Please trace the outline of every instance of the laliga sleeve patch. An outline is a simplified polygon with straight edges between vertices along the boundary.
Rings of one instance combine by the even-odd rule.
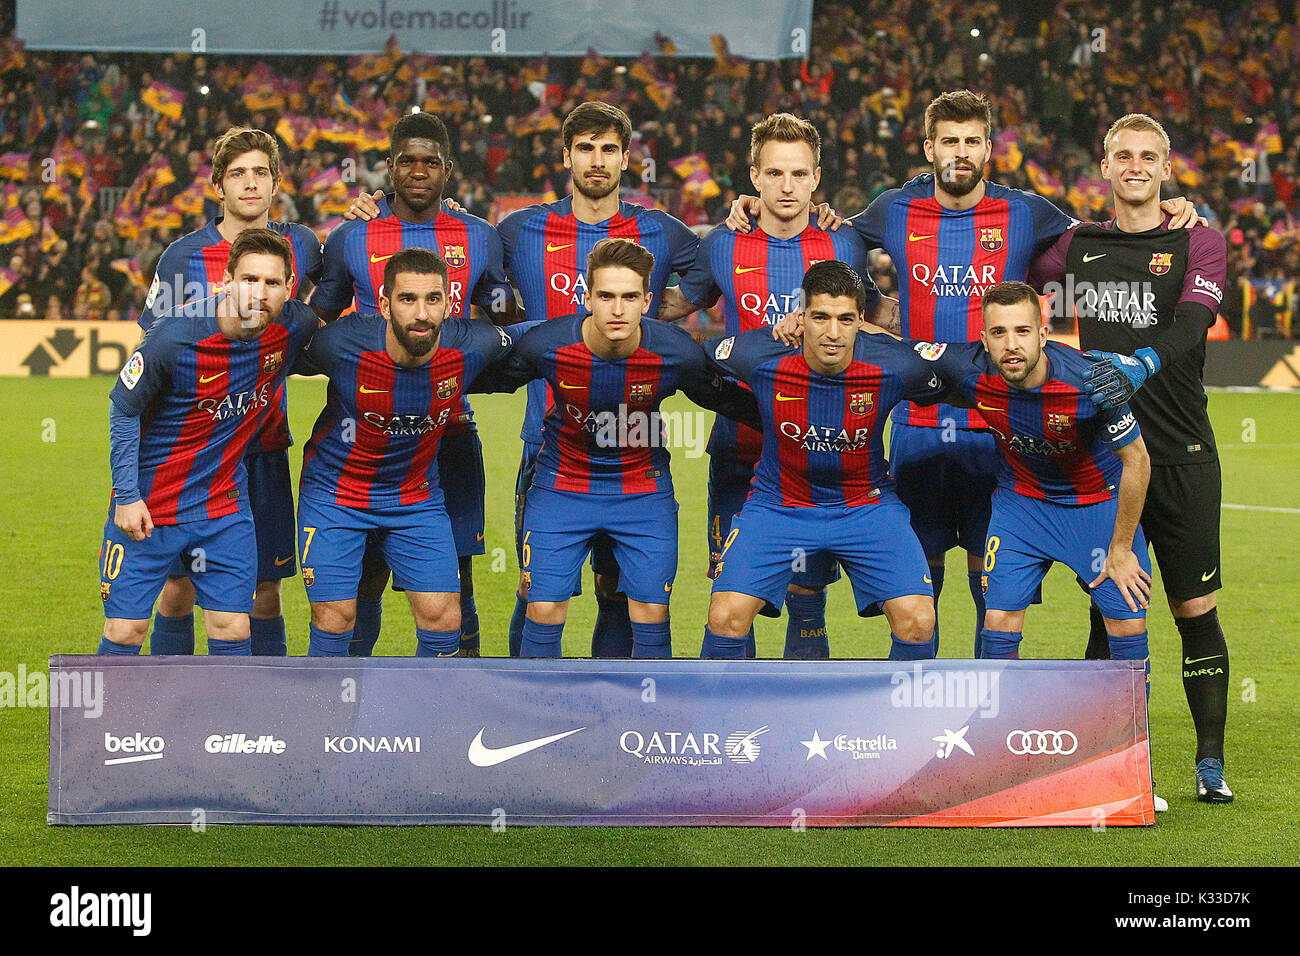
[[[133,390],[139,381],[144,369],[144,359],[140,352],[136,350],[132,355],[120,373],[121,380],[128,390]]]
[[[736,338],[733,336],[722,340],[715,348],[715,359],[721,361],[727,359],[730,355]]]
[[[919,341],[914,344],[914,350],[924,359],[928,361],[935,361],[943,354],[947,347],[947,343],[942,343]]]
[[[145,301],[145,309],[150,309],[152,308],[160,286],[159,276],[155,274]]]

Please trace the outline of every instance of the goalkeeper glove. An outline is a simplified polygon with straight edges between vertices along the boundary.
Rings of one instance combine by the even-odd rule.
[[[1141,348],[1131,356],[1110,352],[1092,350],[1084,354],[1094,362],[1083,374],[1084,387],[1097,407],[1104,410],[1117,407],[1130,400],[1133,395],[1149,378],[1161,369],[1161,361],[1153,348]]]

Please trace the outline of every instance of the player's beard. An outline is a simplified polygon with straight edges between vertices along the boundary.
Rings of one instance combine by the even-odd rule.
[[[1010,384],[1017,385],[1025,381],[1032,375],[1038,364],[1042,359],[1042,350],[1035,356],[1026,355],[1020,356],[1023,360],[1021,365],[1013,371],[1006,368],[1004,364],[999,361],[999,371],[1004,379]]]
[[[429,326],[434,333],[426,338],[416,339],[409,337],[408,332],[399,325],[395,319],[390,319],[390,325],[397,341],[410,356],[421,357],[428,354],[436,347],[440,334],[440,326],[435,326],[430,322]]]
[[[982,178],[982,171],[977,167],[973,167],[968,171],[958,171],[955,166],[941,167],[936,163],[933,168],[936,181],[948,195],[955,197],[965,196],[977,186]]]
[[[441,201],[441,194],[431,189],[422,198],[413,196],[408,192],[401,190],[400,197],[409,209],[413,212],[422,214],[429,209],[438,205]]]
[[[582,178],[574,176],[573,181],[574,189],[586,198],[595,201],[605,198],[620,187],[620,176],[610,171],[607,179],[602,182],[588,183]]]

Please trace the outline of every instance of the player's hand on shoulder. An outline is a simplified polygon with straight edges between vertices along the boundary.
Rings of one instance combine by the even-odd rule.
[[[788,346],[796,345],[801,339],[803,330],[803,312],[796,310],[786,315],[772,327],[772,337]]]
[[[1192,202],[1185,197],[1175,197],[1161,202],[1160,207],[1163,212],[1171,216],[1169,227],[1171,229],[1191,228],[1197,225],[1209,226],[1209,221],[1204,217],[1198,215]]]
[[[452,212],[461,213],[465,212],[464,207],[451,197],[444,197],[443,202],[444,206]]]
[[[151,536],[154,526],[149,510],[144,500],[139,500],[128,504],[116,503],[114,509],[114,522],[117,527],[136,541],[141,541]]]
[[[1113,580],[1131,611],[1149,608],[1152,578],[1142,567],[1131,548],[1118,548],[1112,547],[1108,551],[1102,572],[1088,586],[1094,590],[1107,579]]]
[[[840,216],[828,203],[822,202],[811,207],[816,214],[816,224],[818,228],[827,231],[836,231],[844,221],[844,217]]]
[[[383,196],[382,190],[377,190],[372,194],[361,193],[353,201],[344,216],[346,220],[360,219],[364,221],[369,221],[378,217],[380,212],[378,202]]]
[[[758,197],[750,195],[741,195],[732,203],[728,217],[725,223],[728,229],[744,234],[752,230],[751,216],[757,217],[761,209],[761,201]]]

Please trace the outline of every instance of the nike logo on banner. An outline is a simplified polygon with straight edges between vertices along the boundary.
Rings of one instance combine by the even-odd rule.
[[[381,262],[390,258],[395,254],[390,254],[382,256],[376,256],[373,252],[370,256],[370,261],[372,264]]]
[[[977,401],[977,408],[981,410],[988,411],[1001,411],[1006,409],[995,407],[987,406],[982,403]]]
[[[790,401],[803,400],[803,397],[797,396],[785,396],[778,392],[775,395],[777,401]]]
[[[1104,253],[1100,254],[1092,254],[1094,255],[1084,254],[1081,260],[1085,263],[1087,263],[1106,256],[1107,254]]]
[[[747,267],[735,266],[735,274],[739,275],[762,269],[762,266],[756,267]]]
[[[200,384],[207,384],[226,374],[224,371],[209,375],[199,377]]]
[[[1185,665],[1193,665],[1193,664],[1223,657],[1223,655],[1214,655],[1197,659],[1185,659]]]
[[[1201,576],[1201,582],[1207,582],[1213,577],[1217,570],[1217,566],[1208,572],[1207,572]]]
[[[274,560],[275,566],[282,566],[293,560],[293,556],[287,558],[281,559],[277,558]]]
[[[585,389],[587,386],[575,385],[570,385],[566,383],[561,379],[559,383],[561,388],[567,390],[574,390]]]
[[[373,389],[363,385],[359,389],[362,394],[372,394],[387,393],[388,390]]]
[[[908,241],[913,242],[926,240],[935,238],[935,235],[926,235],[918,236],[912,233],[909,233]]]
[[[555,245],[549,242],[546,245],[546,252],[551,253],[557,252],[572,247],[576,244],[572,243],[560,245]]]
[[[585,727],[500,748],[490,748],[484,745],[481,738],[486,728],[481,729],[470,744],[467,755],[471,764],[478,767],[491,767],[572,735],[586,729]]]

